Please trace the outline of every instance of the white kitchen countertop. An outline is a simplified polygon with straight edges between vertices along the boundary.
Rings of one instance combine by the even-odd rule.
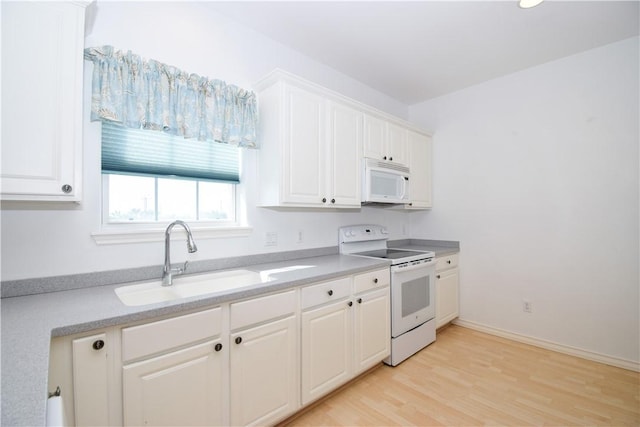
[[[78,289],[11,297],[1,299],[1,364],[2,426],[44,426],[46,418],[46,402],[48,393],[48,374],[50,341],[52,337],[68,335],[173,314],[276,291],[388,266],[390,261],[335,254],[244,266],[248,270],[261,271],[303,264],[315,267],[275,274],[275,281],[212,294],[173,301],[134,307],[125,306],[113,291],[124,283],[99,286],[93,286],[89,283]]]

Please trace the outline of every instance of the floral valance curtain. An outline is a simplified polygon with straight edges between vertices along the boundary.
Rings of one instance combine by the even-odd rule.
[[[91,120],[106,120],[119,123],[128,128],[161,130],[170,134],[206,141],[215,141],[244,147],[257,148],[256,139],[257,113],[256,98],[254,93],[219,80],[208,79],[153,60],[147,60],[130,52],[119,51],[110,46],[86,48],[83,56],[94,63],[92,83]]]

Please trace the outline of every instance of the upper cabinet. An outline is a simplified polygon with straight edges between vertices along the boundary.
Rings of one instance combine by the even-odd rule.
[[[393,122],[375,116],[368,113],[365,117],[364,157],[391,162],[409,167],[408,144],[408,132],[407,128]]]
[[[2,102],[1,199],[6,200],[76,201],[81,200],[82,172],[82,107],[84,24],[86,2],[2,2]]]
[[[412,131],[408,131],[408,143],[410,164],[409,165],[411,173],[410,202],[406,207],[413,209],[426,209],[432,207],[432,138],[429,136]]]
[[[412,147],[417,135],[423,142],[429,139],[428,135],[405,122],[327,89],[277,69],[255,85],[259,107],[259,134],[258,167],[259,205],[265,207],[346,208],[359,208],[361,204],[361,179],[364,157],[371,158],[413,168]],[[411,175],[416,174],[423,183],[416,194],[416,207],[430,205],[424,188],[430,189],[430,162],[428,168],[418,171],[411,170]],[[421,147],[417,155],[422,157],[415,163],[417,168],[423,168],[425,147]]]
[[[293,206],[308,207],[351,208],[360,206],[360,162],[362,146],[363,114],[340,100],[329,96],[319,88],[290,76],[262,81],[258,88],[259,100],[260,134],[259,166],[260,206]]]

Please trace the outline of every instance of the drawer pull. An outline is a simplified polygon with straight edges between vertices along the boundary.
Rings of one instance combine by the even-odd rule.
[[[373,281],[373,282],[377,284],[378,282],[378,278],[374,278]]]
[[[238,344],[240,344],[242,342],[242,338],[240,337],[236,337],[235,339],[235,343]]]
[[[327,199],[325,198],[323,198],[322,201],[324,203],[326,203]]]
[[[436,278],[439,279],[442,277],[439,275],[437,275]]]
[[[349,300],[348,305],[350,308],[353,304],[353,302],[351,301],[350,302]]]
[[[214,348],[216,352],[217,352],[221,351],[223,347],[221,343],[217,343]]]
[[[330,290],[327,292],[329,296],[332,296],[333,294],[333,290]]]
[[[362,302],[362,298],[358,298],[357,301],[360,305]]]
[[[451,264],[451,260],[447,260],[447,264]]]
[[[104,346],[105,344],[103,340],[97,340],[93,342],[92,346],[94,350],[101,350]]]

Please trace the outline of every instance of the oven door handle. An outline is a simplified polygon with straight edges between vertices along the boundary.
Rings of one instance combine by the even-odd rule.
[[[408,265],[403,267],[397,266],[392,266],[391,269],[392,272],[399,272],[397,273],[412,271],[418,269],[428,267],[432,267],[430,266],[435,265],[435,259],[431,259],[426,262],[423,262],[419,264],[412,265]]]

